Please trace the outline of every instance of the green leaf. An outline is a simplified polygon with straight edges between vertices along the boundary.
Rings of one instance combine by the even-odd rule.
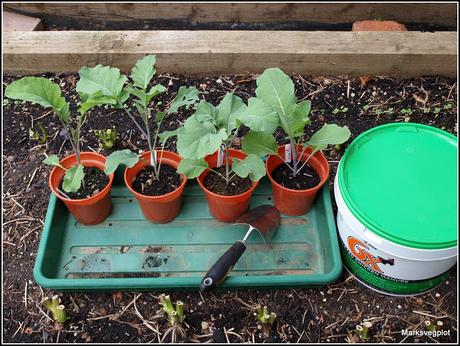
[[[70,193],[70,192],[74,193],[78,191],[80,189],[82,181],[84,177],[84,173],[82,164],[77,166],[73,166],[67,170],[64,176],[63,181],[62,187],[64,191],[65,192]]]
[[[256,155],[250,153],[245,159],[241,160],[235,158],[233,159],[232,170],[239,176],[243,178],[248,177],[254,182],[260,180],[265,174],[265,165],[262,159]]]
[[[305,100],[297,104],[291,106],[289,110],[289,115],[286,119],[287,124],[290,129],[293,136],[295,137],[299,136],[303,134],[305,125],[309,124],[310,120],[308,116],[310,112],[311,108],[311,103],[309,100]]]
[[[314,152],[324,149],[329,145],[341,144],[347,141],[351,134],[350,130],[346,127],[341,127],[335,124],[326,124],[313,135],[307,143],[314,148]]]
[[[292,115],[292,112],[296,110],[295,104],[297,100],[295,95],[294,84],[288,75],[278,68],[267,68],[257,79],[256,96],[266,104],[272,107],[277,113],[279,117],[281,127],[290,135],[293,133],[289,127],[289,119]]]
[[[250,154],[254,154],[258,156],[264,156],[268,154],[276,154],[277,152],[278,146],[275,139],[271,133],[267,133],[261,132],[250,131],[243,137],[242,144],[242,149],[244,153]]]
[[[165,131],[161,132],[158,136],[160,143],[164,143],[170,138],[178,135],[179,129],[175,129],[177,130]]]
[[[82,67],[79,72],[80,79],[77,83],[76,89],[83,100],[91,99],[93,94],[94,95],[106,96],[116,100],[119,105],[122,104],[122,100],[126,97],[126,93],[123,93],[123,87],[128,78],[125,75],[121,74],[118,68],[107,66],[98,65],[92,68]]]
[[[227,133],[230,134],[233,130],[237,128],[237,120],[242,114],[246,110],[246,106],[241,98],[237,96],[232,93],[227,93],[220,103],[216,108],[218,112],[217,115],[217,123],[219,127],[227,128]]]
[[[56,155],[49,155],[51,156],[47,156],[43,161],[43,163],[48,165],[55,166],[59,167],[65,170],[65,169],[60,163],[59,157]]]
[[[192,179],[199,176],[208,166],[207,162],[203,159],[182,159],[177,169],[177,172],[180,173],[184,174],[188,177],[186,178]]]
[[[217,126],[218,111],[217,108],[212,105],[212,104],[202,100],[196,107],[196,109],[194,115],[197,118],[195,119],[204,125],[202,126],[205,126],[209,128],[213,128]]]
[[[279,119],[277,114],[272,107],[266,104],[261,100],[253,97],[248,100],[248,107],[238,118],[239,121],[250,128],[251,130],[259,132],[263,132],[271,134],[275,131],[279,124]]]
[[[146,89],[150,82],[156,72],[155,67],[156,59],[156,55],[147,55],[138,61],[132,69],[130,76],[133,81],[134,81],[134,85],[144,90]]]
[[[84,114],[85,113],[90,109],[97,106],[107,104],[116,105],[117,101],[107,96],[97,96],[94,98],[90,98],[80,104],[79,109],[80,114]]]
[[[198,90],[194,87],[187,87],[181,86],[178,91],[176,96],[171,103],[167,112],[169,114],[176,113],[179,108],[184,107],[188,109],[197,102],[199,98],[198,95]]]
[[[116,170],[120,164],[123,164],[130,168],[134,166],[139,160],[139,158],[137,154],[128,149],[123,150],[115,151],[106,158],[105,169],[104,171],[106,175],[108,175],[116,171]]]
[[[220,129],[217,133],[214,127],[207,123],[204,124],[198,121],[196,115],[194,114],[186,120],[183,127],[181,127],[178,133],[177,148],[179,153],[183,158],[192,159],[200,159],[218,150],[223,141],[227,139],[228,135],[225,129]]]
[[[41,105],[46,108],[51,108],[64,123],[68,123],[70,115],[69,106],[62,94],[58,85],[43,77],[24,77],[8,85],[5,91],[5,96],[12,99],[26,101]]]

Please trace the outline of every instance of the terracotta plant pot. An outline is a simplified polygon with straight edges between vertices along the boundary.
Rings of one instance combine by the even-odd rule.
[[[197,178],[198,183],[205,193],[205,194],[210,212],[217,220],[225,222],[230,222],[234,221],[246,211],[249,207],[249,201],[254,191],[258,184],[258,182],[252,182],[252,185],[250,189],[238,195],[228,196],[220,195],[210,191],[204,185],[204,180],[206,176],[211,170],[207,169]],[[230,149],[229,155],[230,163],[233,163],[233,158],[244,159],[247,155],[240,150]],[[207,156],[205,159],[208,163],[209,167],[213,168],[217,167],[218,152]]]
[[[267,175],[271,182],[273,190],[274,203],[276,208],[283,214],[293,216],[299,216],[305,214],[311,207],[318,192],[327,181],[329,176],[329,165],[327,159],[321,152],[318,152],[310,158],[308,162],[309,165],[314,168],[319,175],[320,181],[318,185],[309,189],[301,190],[297,190],[286,188],[275,181],[272,176],[272,172],[284,162],[279,156],[271,155],[267,158],[266,165]],[[309,147],[302,156],[302,160],[306,160],[311,153],[311,149]],[[284,157],[285,153],[285,145],[279,147],[278,152],[281,157]],[[301,152],[301,146],[298,146],[297,152],[299,156]]]
[[[114,177],[113,173],[109,175],[109,182],[104,189],[94,196],[83,199],[69,199],[64,197],[58,190],[59,185],[63,178],[65,171],[59,167],[54,167],[50,174],[49,181],[50,188],[57,197],[64,202],[69,210],[80,223],[87,225],[92,225],[97,224],[105,220],[111,211],[112,207],[110,191]],[[104,171],[106,158],[99,154],[92,152],[81,152],[80,155],[81,164],[86,167],[96,167]],[[77,164],[77,159],[75,153],[59,161],[63,167],[68,168]]]
[[[149,220],[158,223],[166,223],[171,221],[177,217],[181,209],[183,191],[187,181],[185,175],[181,174],[182,182],[180,186],[175,190],[164,195],[156,196],[150,196],[139,193],[132,188],[132,185],[138,173],[150,163],[150,151],[141,154],[141,160],[131,168],[126,168],[124,175],[125,183],[127,187],[135,196],[139,203],[144,216]],[[167,151],[157,150],[157,156],[159,161],[163,164],[167,164],[177,169],[178,166],[181,160],[180,156],[173,152]]]

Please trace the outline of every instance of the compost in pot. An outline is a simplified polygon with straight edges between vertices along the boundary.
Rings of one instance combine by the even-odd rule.
[[[289,189],[300,190],[309,189],[316,186],[320,183],[320,179],[319,175],[314,168],[307,164],[305,164],[297,173],[295,177],[290,167],[287,166],[287,164],[281,164],[272,172],[272,176],[275,181],[284,187]]]
[[[208,173],[204,179],[204,186],[210,191],[220,195],[237,195],[242,193],[250,189],[252,185],[251,179],[247,178],[242,178],[236,175],[227,185],[226,181],[218,174],[225,175],[225,167],[219,167]]]
[[[181,185],[182,181],[181,176],[177,172],[175,168],[169,165],[165,164],[161,166],[158,179],[154,176],[154,168],[150,166],[147,166],[140,171],[137,175],[133,183],[133,189],[137,192],[145,195],[152,196],[158,196],[166,194],[171,192],[177,189]]]
[[[100,169],[96,167],[84,167],[83,170],[85,177],[79,190],[75,192],[66,193],[66,197],[70,199],[82,199],[92,197],[102,191],[109,182],[108,176]],[[63,179],[58,188],[62,191]]]

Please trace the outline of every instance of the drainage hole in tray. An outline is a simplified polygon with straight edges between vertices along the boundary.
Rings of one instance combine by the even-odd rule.
[[[112,226],[112,223],[109,223],[108,226]]]
[[[129,201],[131,204],[133,200],[131,199],[129,199]]]

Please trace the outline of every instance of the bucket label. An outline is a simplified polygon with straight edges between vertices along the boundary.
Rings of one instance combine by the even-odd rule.
[[[291,144],[286,144],[285,147],[285,161],[287,162],[291,162],[291,155],[292,157],[291,148]]]
[[[395,295],[410,295],[423,293],[432,289],[439,285],[448,277],[449,271],[445,272],[438,276],[424,280],[406,280],[393,278],[377,273],[367,266],[363,266],[361,261],[358,260],[349,250],[341,240],[340,243],[340,248],[344,265],[350,272],[358,278],[362,283],[370,288],[380,292]]]
[[[386,259],[379,256],[375,256],[369,251],[369,247],[358,239],[349,235],[347,242],[348,248],[354,257],[365,267],[371,269],[379,274],[383,274],[383,272],[379,266],[388,265],[393,266],[395,263],[395,259],[391,258]]]

